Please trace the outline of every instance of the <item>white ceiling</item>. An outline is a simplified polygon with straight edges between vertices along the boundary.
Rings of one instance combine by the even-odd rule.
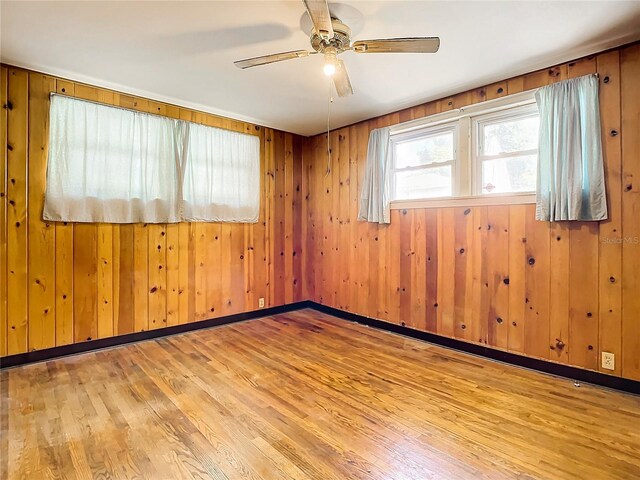
[[[309,48],[309,38],[300,28],[305,10],[302,1],[118,2],[20,2],[1,0],[1,61],[98,85],[306,135],[319,133],[326,128],[328,82],[322,71],[322,57],[315,56],[244,70],[237,69],[232,61],[265,54]],[[438,54],[357,54],[346,51],[341,57],[347,65],[356,95],[336,99],[332,107],[332,128],[342,126],[602,50],[640,38],[640,1],[463,2],[399,1],[346,1],[330,6],[354,31],[355,40],[405,36],[440,36],[442,45]]]

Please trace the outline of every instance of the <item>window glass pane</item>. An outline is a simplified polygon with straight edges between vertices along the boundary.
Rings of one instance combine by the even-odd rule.
[[[503,153],[509,153],[526,150],[537,149],[538,137],[539,117],[536,115],[511,119],[501,122],[488,124],[483,126],[482,132],[484,143],[484,152],[479,152],[484,155],[497,155]]]
[[[426,198],[448,196],[452,196],[452,167],[449,165],[437,167],[427,168],[422,170],[404,171],[396,172],[395,179],[395,199],[401,200]]]
[[[451,161],[454,157],[454,136],[452,131],[447,131],[429,135],[397,143],[395,151],[396,157],[396,168],[402,168],[414,166],[427,165],[433,163]]]
[[[525,156],[509,157],[482,161],[482,194],[535,191],[536,185],[537,155],[529,155]]]

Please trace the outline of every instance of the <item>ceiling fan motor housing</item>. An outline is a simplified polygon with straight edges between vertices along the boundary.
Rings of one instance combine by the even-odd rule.
[[[327,47],[332,47],[336,49],[338,54],[350,48],[351,38],[351,29],[337,19],[332,17],[332,26],[334,34],[333,38],[327,40],[321,37],[314,29],[311,36],[311,46],[316,52],[323,53]]]

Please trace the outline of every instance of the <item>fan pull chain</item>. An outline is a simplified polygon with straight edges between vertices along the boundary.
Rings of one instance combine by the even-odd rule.
[[[330,138],[330,126],[331,104],[333,103],[333,99],[331,95],[331,79],[329,76],[328,81],[328,89],[327,120],[327,167],[325,175],[326,178],[331,172],[331,168],[332,158]]]

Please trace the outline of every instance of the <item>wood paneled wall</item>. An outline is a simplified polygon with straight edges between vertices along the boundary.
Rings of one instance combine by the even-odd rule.
[[[306,222],[302,238],[306,240],[305,296],[330,306],[418,329],[535,357],[600,371],[600,351],[613,352],[616,360],[614,375],[640,380],[640,45],[636,44],[493,84],[331,132],[332,166],[327,176],[326,134],[304,140],[304,186]],[[381,226],[357,221],[358,194],[364,171],[368,138],[370,130],[595,72],[600,74],[601,119],[610,219],[599,223],[562,222],[553,224],[534,221],[534,205],[509,205],[460,208],[427,208],[392,210],[391,225]]]
[[[327,175],[326,135],[306,138],[3,65],[0,86],[2,148],[0,194],[0,356],[195,321],[256,309],[261,296],[269,307],[309,299],[352,312],[467,341],[599,371],[601,351],[614,352],[617,362],[613,375],[640,380],[640,82],[640,45],[635,44],[463,93],[331,132],[332,162]],[[594,72],[600,73],[601,112],[610,219],[599,223],[536,223],[533,205],[521,205],[393,210],[391,226],[380,226],[357,221],[359,187],[363,178],[369,130]],[[50,91],[260,135],[262,148],[262,193],[260,222],[253,224],[184,223],[168,225],[49,224],[41,220],[46,169],[48,106]]]
[[[257,309],[261,296],[269,307],[302,300],[302,230],[294,228],[302,223],[301,160],[302,138],[295,135],[127,95],[9,66],[2,65],[0,87],[2,151],[0,189],[0,356],[8,355],[190,322]],[[49,98],[50,91],[58,93],[257,135],[261,138],[262,187],[260,221],[254,224],[185,223],[165,225],[64,224],[42,221],[42,215],[46,170]]]

